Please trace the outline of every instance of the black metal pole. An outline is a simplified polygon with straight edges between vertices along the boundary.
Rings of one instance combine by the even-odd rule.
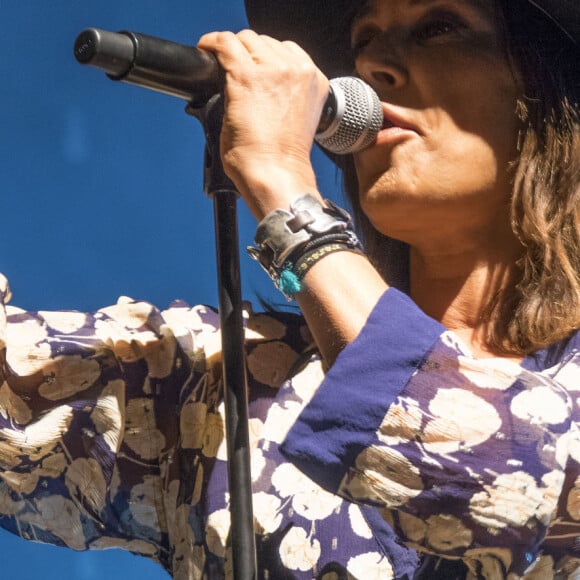
[[[188,108],[187,112],[196,116],[202,123],[206,137],[204,189],[206,194],[213,198],[219,294],[219,308],[221,325],[223,382],[225,402],[231,525],[230,534],[233,564],[234,580],[255,580],[257,575],[256,551],[254,534],[249,439],[246,361],[245,357],[237,214],[237,204],[238,194],[233,184],[224,173],[219,152],[219,140],[223,109],[222,96],[216,95],[201,109]]]
[[[256,564],[250,465],[246,370],[243,346],[244,338],[242,316],[242,304],[239,291],[240,283],[236,195],[230,192],[222,191],[214,195],[214,207],[219,289],[219,303],[222,338],[222,362],[226,412],[226,423],[231,524],[231,540],[235,580],[256,579]]]

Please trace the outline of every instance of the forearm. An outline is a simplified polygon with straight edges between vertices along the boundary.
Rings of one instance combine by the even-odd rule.
[[[310,329],[328,366],[332,364],[342,349],[356,338],[382,294],[386,291],[387,285],[365,256],[352,252],[342,251],[326,255],[310,269],[303,280],[303,290],[296,295],[296,299],[304,315]]]
[[[302,289],[294,295],[326,363],[330,366],[344,347],[354,340],[364,325],[376,303],[388,287],[366,256],[358,252],[350,251],[346,244],[343,251],[337,251],[329,253],[320,258],[309,268],[301,282]],[[266,214],[277,209],[289,210],[298,197],[295,192],[307,192],[324,203],[319,193],[312,187],[305,190],[299,186],[301,175],[297,173],[280,179],[281,187],[273,187],[266,183],[276,183],[276,181],[262,181],[256,186],[251,187],[251,196],[246,193],[250,207],[258,220],[263,219]]]

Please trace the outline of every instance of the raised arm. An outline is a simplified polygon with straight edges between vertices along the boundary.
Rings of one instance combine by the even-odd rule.
[[[200,41],[199,47],[216,53],[226,73],[226,108],[222,133],[222,155],[225,169],[258,221],[272,211],[278,209],[288,210],[295,199],[308,192],[322,201],[310,159],[314,136],[329,89],[328,81],[304,51],[293,42],[282,42],[245,30],[236,35],[230,32],[207,33]],[[379,298],[388,287],[364,256],[353,252],[336,252],[323,257],[306,273],[302,291],[296,294],[296,299],[327,363],[332,364],[341,349],[357,336]]]

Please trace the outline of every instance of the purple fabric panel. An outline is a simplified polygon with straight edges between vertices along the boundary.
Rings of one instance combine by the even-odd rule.
[[[341,353],[320,387],[291,430],[281,448],[282,452],[303,472],[327,490],[336,492],[344,475],[361,451],[369,446],[390,405],[404,388],[412,375],[421,364],[445,329],[441,324],[427,316],[405,295],[394,289],[389,289],[380,299],[358,337]]]

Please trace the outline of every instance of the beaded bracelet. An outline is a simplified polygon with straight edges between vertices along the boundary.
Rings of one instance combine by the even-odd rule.
[[[277,287],[289,300],[293,299],[295,295],[303,289],[302,281],[306,274],[319,260],[328,255],[340,251],[350,251],[362,254],[362,248],[354,247],[350,244],[340,241],[336,242],[328,242],[299,256],[295,263],[286,263],[278,278],[275,282]]]
[[[256,247],[248,247],[249,254],[261,264],[277,286],[290,301],[300,289],[303,277],[314,263],[330,252],[330,250],[321,251],[324,246],[333,247],[332,251],[347,250],[362,251],[362,246],[353,230],[351,217],[348,213],[331,202],[326,200],[326,206],[322,205],[317,198],[309,194],[305,194],[295,199],[289,211],[278,209],[267,215],[259,224],[255,237]]]

